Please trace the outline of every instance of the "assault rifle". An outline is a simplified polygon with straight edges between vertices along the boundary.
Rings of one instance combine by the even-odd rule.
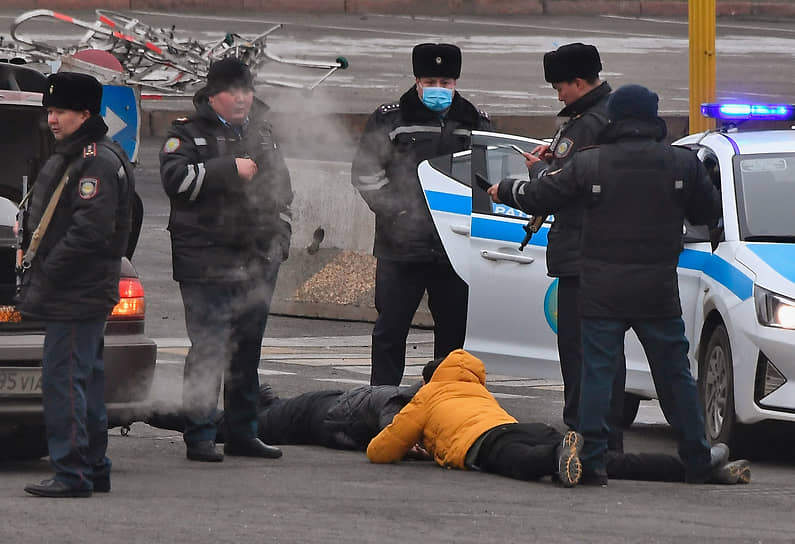
[[[16,216],[15,231],[16,253],[15,263],[16,281],[16,291],[17,297],[20,293],[22,288],[22,282],[25,269],[23,265],[24,245],[25,238],[24,228],[28,204],[32,190],[28,188],[28,175],[22,175],[22,193],[24,196],[19,204]]]
[[[538,215],[536,216],[531,216],[527,223],[523,227],[526,234],[518,249],[522,252],[526,246],[529,242],[534,234],[539,230],[545,221],[547,216],[545,215]]]

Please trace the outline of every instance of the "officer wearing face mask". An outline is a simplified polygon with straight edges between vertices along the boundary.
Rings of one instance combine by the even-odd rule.
[[[454,271],[434,227],[417,174],[417,166],[421,161],[467,149],[470,145],[471,130],[489,130],[491,125],[486,114],[479,111],[455,90],[461,69],[461,51],[456,45],[426,43],[415,46],[412,56],[415,84],[402,95],[397,103],[381,105],[369,118],[352,165],[352,183],[375,214],[374,254],[377,258],[375,300],[378,315],[372,335],[371,385],[399,385],[403,376],[407,335],[414,315],[425,292],[434,322],[434,357],[443,357],[455,349],[463,347],[466,328],[468,286]]]

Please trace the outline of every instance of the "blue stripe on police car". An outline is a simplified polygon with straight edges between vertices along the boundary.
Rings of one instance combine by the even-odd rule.
[[[741,300],[745,300],[753,296],[753,281],[736,267],[713,253],[709,252],[686,249],[680,255],[678,267],[701,271],[728,289]],[[525,235],[522,224],[479,215],[471,218],[471,237],[510,242],[521,243]],[[426,189],[425,193],[431,210],[466,215],[471,215],[471,196],[455,195]],[[795,245],[786,251],[776,252],[758,244],[750,244],[751,249],[788,279],[795,282]],[[544,226],[531,238],[530,245],[545,247],[548,241],[547,235],[550,228]],[[501,217],[511,216],[502,213]]]

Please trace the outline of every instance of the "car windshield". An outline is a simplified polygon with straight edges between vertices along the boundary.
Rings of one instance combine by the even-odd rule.
[[[735,159],[735,180],[737,188],[737,199],[742,239],[758,241],[795,241],[795,215],[792,204],[795,200],[795,154],[780,154],[738,155]]]

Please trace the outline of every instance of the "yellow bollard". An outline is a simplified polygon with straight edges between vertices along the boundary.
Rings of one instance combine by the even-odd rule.
[[[688,0],[689,22],[689,133],[695,133],[714,128],[714,120],[703,117],[700,111],[700,104],[707,102],[715,102],[716,94],[716,82],[715,26],[716,12],[715,0]]]

